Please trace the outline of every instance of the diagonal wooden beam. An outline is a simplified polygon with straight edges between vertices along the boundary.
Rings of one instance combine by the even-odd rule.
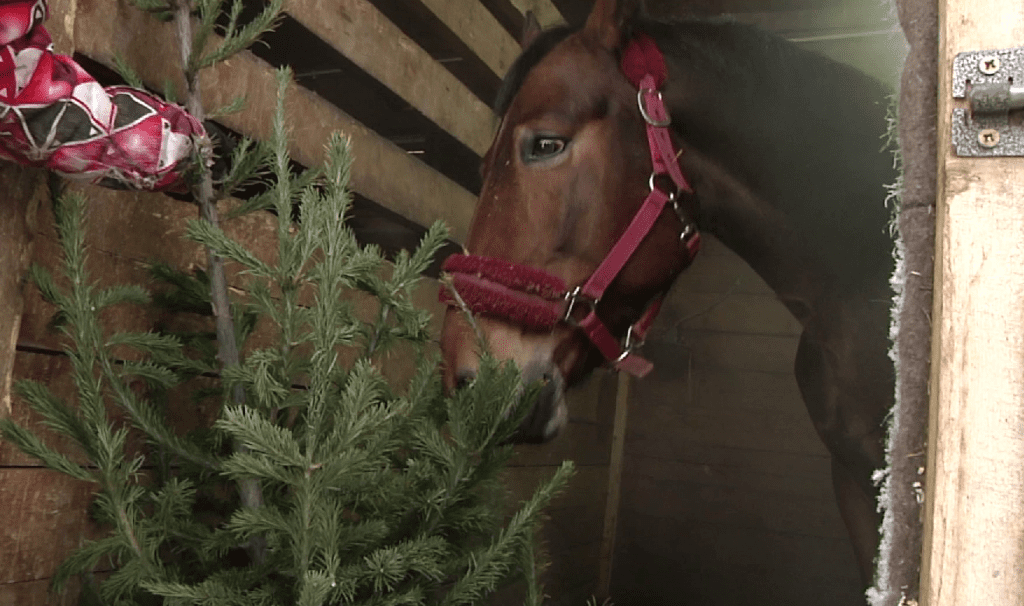
[[[487,151],[496,121],[491,110],[447,70],[404,34],[376,8],[365,0],[336,0],[328,4],[317,0],[287,0],[286,12],[307,29],[398,95],[425,116],[481,156]]]
[[[521,52],[519,44],[499,23],[491,13],[477,0],[418,0],[428,9],[471,49],[473,53],[485,63],[492,72],[501,79]]]
[[[547,28],[565,23],[565,19],[560,11],[551,0],[509,0],[521,14],[525,15],[527,11],[533,11],[539,22],[543,28]]]

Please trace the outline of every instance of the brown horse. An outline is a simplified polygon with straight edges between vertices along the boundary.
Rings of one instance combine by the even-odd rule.
[[[891,156],[881,150],[888,94],[881,85],[861,73],[743,25],[718,21],[657,22],[643,17],[639,0],[598,0],[583,28],[530,33],[526,52],[510,70],[497,105],[502,124],[483,162],[484,184],[465,249],[473,254],[449,261],[459,291],[480,314],[471,322],[454,306],[446,315],[442,337],[446,387],[453,390],[473,377],[478,364],[477,335],[482,336],[496,357],[518,363],[526,381],[543,380],[546,385],[519,432],[522,441],[548,441],[568,419],[563,392],[616,352],[602,353],[585,322],[593,317],[613,338],[630,340],[629,330],[690,262],[694,247],[693,226],[713,235],[743,258],[771,287],[804,328],[795,362],[796,377],[814,425],[832,455],[833,484],[866,583],[872,579],[879,524],[872,472],[884,466],[884,420],[893,400],[894,374],[886,353],[892,258],[884,185],[895,180]],[[665,124],[649,114],[658,94],[637,89],[619,66],[640,39],[656,44],[666,69],[660,91],[672,123],[666,128],[687,183],[652,176],[657,170],[646,133]],[[636,251],[617,261],[622,270],[600,278],[610,284],[596,296],[576,297],[623,241],[633,238]],[[651,225],[638,236],[631,226],[654,190],[664,193]],[[631,343],[624,344],[620,357],[631,357]]]

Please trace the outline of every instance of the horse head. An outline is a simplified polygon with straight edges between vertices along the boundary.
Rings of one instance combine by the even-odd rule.
[[[579,324],[591,315],[617,343],[626,339],[631,326],[691,260],[693,241],[679,236],[689,225],[665,200],[651,218],[651,223],[598,297],[577,296],[628,231],[654,189],[673,190],[655,179],[642,100],[638,105],[638,89],[620,70],[620,56],[629,37],[629,22],[642,8],[637,0],[598,0],[582,29],[552,34],[547,40],[530,26],[525,38],[533,43],[507,77],[503,100],[499,98],[500,127],[482,163],[483,187],[466,243],[461,270],[467,288],[480,279],[492,283],[481,297],[499,298],[508,290],[502,313],[483,313],[470,320],[454,303],[447,312],[441,336],[446,389],[454,389],[473,378],[479,363],[477,342],[482,339],[495,357],[518,364],[525,382],[542,381],[546,386],[518,432],[517,441],[540,442],[553,438],[568,420],[563,391],[607,359]],[[537,316],[552,315],[551,321],[535,321]],[[672,203],[678,191],[664,196]]]

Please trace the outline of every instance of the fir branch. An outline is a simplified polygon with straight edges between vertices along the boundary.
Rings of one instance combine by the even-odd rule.
[[[163,582],[146,580],[138,585],[155,596],[167,598],[174,603],[181,601],[202,605],[233,606],[252,606],[261,603],[253,600],[251,596],[239,591],[234,587],[210,580],[194,585],[177,582]]]
[[[156,14],[162,20],[169,20],[169,14],[172,10],[172,4],[166,0],[129,0],[135,7],[142,11]]]
[[[39,264],[34,263],[29,267],[28,276],[29,280],[37,287],[44,301],[60,308],[66,307],[68,302],[54,280],[52,274]]]
[[[294,486],[301,482],[306,466],[297,466],[290,468],[284,467],[277,461],[264,455],[250,453],[241,451],[235,453],[222,463],[221,469],[222,473],[235,480],[242,480],[250,478],[255,482],[260,479],[279,482],[288,486]]]
[[[403,249],[394,261],[394,269],[391,280],[393,288],[406,288],[419,279],[420,275],[430,266],[435,256],[445,244],[448,237],[448,230],[442,221],[435,221],[421,239],[418,247],[412,255]]]
[[[129,303],[139,305],[144,305],[150,302],[150,298],[147,292],[139,285],[132,284],[128,285],[120,285],[98,290],[94,293],[92,302],[96,312],[118,304]]]
[[[24,453],[38,460],[47,467],[82,481],[97,482],[96,477],[90,472],[63,455],[46,446],[36,435],[7,419],[0,419],[0,434]]]
[[[205,55],[201,54],[206,41],[206,35],[197,36],[196,40],[203,43],[194,45],[192,56],[196,58],[189,66],[191,70],[198,71],[204,69],[224,60],[256,43],[262,35],[276,28],[279,22],[284,0],[269,0],[261,13],[248,23],[241,27],[237,27],[237,20],[242,4],[241,0],[233,0],[233,5],[229,21],[229,25],[219,46]],[[216,19],[221,2],[217,0],[215,5],[216,9],[210,11]],[[200,15],[203,20],[203,10],[208,2],[200,2]],[[206,32],[204,18],[204,26],[200,33]],[[211,20],[210,31],[213,24]]]
[[[211,35],[212,35],[223,4],[223,0],[188,0],[194,12],[198,13],[198,27],[194,29],[190,38],[182,37],[182,41],[190,41],[191,47],[187,61],[183,62],[186,78],[193,74],[197,75],[201,69],[200,64],[202,54],[206,47]]]
[[[282,465],[303,468],[309,467],[308,457],[302,453],[301,447],[289,429],[273,424],[252,407],[226,407],[222,416],[214,425],[232,435],[255,456],[263,455]]]
[[[193,445],[177,436],[166,424],[162,416],[151,406],[145,403],[126,385],[118,377],[110,364],[104,370],[107,377],[112,377],[112,390],[115,402],[128,413],[133,425],[139,428],[153,442],[184,460],[208,470],[218,470],[220,466],[219,462]]]
[[[57,568],[51,581],[51,590],[55,593],[59,594],[63,592],[67,582],[71,577],[90,572],[94,570],[101,558],[107,557],[116,560],[125,552],[122,537],[115,535],[96,540],[85,542],[61,563]]]
[[[262,276],[270,275],[271,269],[252,252],[234,240],[228,237],[221,228],[206,220],[189,220],[186,230],[186,237],[193,241],[205,246],[215,254],[219,256],[236,262],[242,265],[255,275]]]
[[[268,505],[257,509],[239,509],[234,512],[226,527],[231,532],[240,539],[244,540],[254,535],[267,534],[276,534],[289,535],[294,533],[294,529],[286,515],[274,506]]]
[[[165,368],[170,365],[181,366],[189,366],[189,361],[181,354],[182,344],[178,337],[149,332],[145,333],[137,332],[119,332],[109,336],[106,341],[106,348],[125,346],[146,354]]]
[[[94,434],[89,427],[71,406],[53,394],[49,388],[39,382],[24,380],[20,380],[14,384],[14,392],[27,403],[37,413],[42,417],[45,425],[56,432],[69,437],[92,459],[94,451]]]
[[[131,67],[120,53],[115,53],[113,57],[113,65],[115,70],[128,86],[138,89],[144,90],[145,86],[141,78],[135,70]],[[138,5],[146,0],[131,0],[137,7],[143,10],[149,10]],[[152,5],[161,4],[164,11],[168,8],[165,2],[151,2]]]
[[[299,598],[297,602],[298,606],[321,606],[336,586],[333,576],[323,571],[306,571],[302,576],[299,587]]]
[[[123,377],[131,377],[142,380],[151,387],[158,387],[169,388],[174,386],[179,382],[176,374],[165,366],[148,361],[126,361],[122,362],[119,374]]]
[[[441,602],[443,606],[469,605],[476,604],[488,593],[494,591],[502,579],[519,559],[517,555],[522,553],[533,538],[533,530],[538,522],[541,510],[565,485],[573,472],[573,464],[567,461],[562,464],[549,481],[537,489],[535,493],[513,516],[507,526],[486,549],[471,557],[467,574],[457,581]]]
[[[232,150],[227,172],[218,184],[222,193],[226,195],[230,195],[244,184],[248,182],[256,182],[264,180],[267,172],[265,166],[269,158],[270,151],[267,145],[243,137]],[[239,216],[255,210],[264,209],[255,205],[254,200],[260,200],[264,196],[254,196],[229,213],[229,218]],[[239,97],[234,100],[231,106],[212,112],[209,117],[213,118],[218,113],[232,113],[237,110],[234,105],[244,103],[244,98]]]

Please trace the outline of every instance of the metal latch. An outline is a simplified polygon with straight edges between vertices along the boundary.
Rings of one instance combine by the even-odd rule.
[[[1008,49],[964,52],[955,57],[953,67],[953,97],[959,99],[967,98],[969,109],[955,108],[953,112],[952,137],[956,156],[1024,156],[1024,116],[1011,116],[1010,111],[1024,108],[1024,47]]]

